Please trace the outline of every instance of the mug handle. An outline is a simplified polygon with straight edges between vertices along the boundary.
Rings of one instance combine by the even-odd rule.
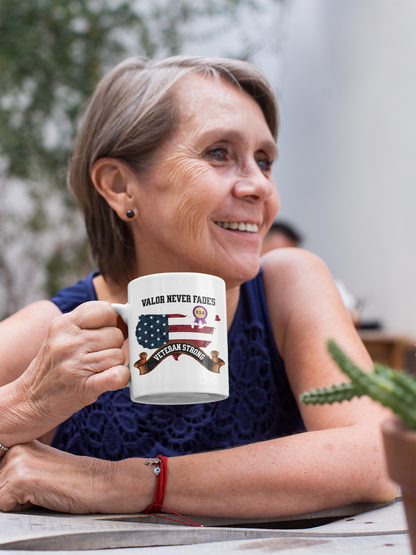
[[[124,323],[128,326],[128,317],[129,307],[128,303],[126,304],[111,303],[112,306],[117,314],[123,319]],[[130,387],[131,381],[131,377],[126,387]],[[130,362],[130,360],[128,366],[131,375]]]
[[[111,303],[116,313],[121,316],[121,317],[127,326],[128,324],[128,311],[129,313],[128,307],[129,307],[128,303],[123,305],[124,304]]]

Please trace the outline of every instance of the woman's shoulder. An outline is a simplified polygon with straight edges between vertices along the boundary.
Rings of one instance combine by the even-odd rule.
[[[283,289],[288,292],[300,288],[304,290],[312,289],[323,282],[334,283],[332,276],[327,266],[321,258],[312,252],[297,247],[274,249],[261,257],[261,265],[266,290],[277,288],[281,291]]]
[[[295,247],[297,248],[282,248],[271,251],[264,255],[261,260],[261,266],[263,273],[263,279],[266,292],[276,290],[287,293],[294,291],[300,288],[304,291],[313,289],[324,282],[334,283],[332,277],[326,265],[320,257],[308,251]]]
[[[315,321],[319,316],[325,312],[324,306],[332,313],[332,307],[341,307],[339,295],[331,274],[326,265],[317,255],[299,248],[280,248],[266,254],[262,259],[263,278],[266,301],[279,350],[283,353],[283,346],[285,342],[289,322]]]
[[[57,293],[50,300],[60,309],[63,314],[71,311],[81,304],[90,301],[97,300],[97,296],[93,281],[93,279],[100,273],[97,271],[93,271],[85,278],[80,280],[74,285],[62,289]]]
[[[307,268],[319,270],[326,269],[326,265],[320,257],[313,253],[298,247],[288,247],[271,250],[261,257],[261,267],[265,275],[276,270],[280,270],[284,272],[295,272],[301,269],[303,270]]]

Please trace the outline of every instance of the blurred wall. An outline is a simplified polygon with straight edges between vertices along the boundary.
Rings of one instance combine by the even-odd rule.
[[[416,338],[416,6],[415,0],[293,0],[287,17],[280,82],[276,83],[280,100],[282,124],[278,146],[280,154],[275,170],[275,179],[281,198],[280,218],[294,223],[306,237],[304,247],[320,255],[327,263],[335,278],[341,279],[349,290],[363,302],[362,319],[380,319],[386,330]]]

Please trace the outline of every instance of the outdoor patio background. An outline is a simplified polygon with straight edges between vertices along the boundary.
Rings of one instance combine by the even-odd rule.
[[[281,199],[279,218],[295,225],[305,237],[304,246],[324,258],[335,278],[342,279],[349,291],[363,302],[363,320],[379,320],[387,331],[416,337],[416,70],[416,3],[412,0],[287,0],[282,3],[271,0],[261,0],[262,9],[254,15],[249,11],[242,13],[240,21],[231,24],[212,40],[206,37],[212,21],[198,21],[183,46],[184,53],[237,56],[245,54],[267,74],[276,90],[280,104],[282,125],[278,144],[279,158],[275,165],[274,176]],[[0,282],[0,314],[13,301],[15,309],[42,296],[42,271],[24,258],[22,244],[17,244],[4,253],[13,271],[8,291],[5,281]],[[18,181],[3,178],[1,189],[3,207],[10,211],[24,210],[26,201]]]

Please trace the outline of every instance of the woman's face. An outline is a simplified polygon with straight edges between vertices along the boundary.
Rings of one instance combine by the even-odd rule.
[[[164,143],[156,153],[152,169],[139,177],[137,189],[138,217],[133,228],[138,252],[138,263],[141,274],[169,271],[191,271],[219,275],[231,286],[254,277],[259,270],[259,256],[261,243],[278,210],[279,200],[271,175],[271,167],[276,154],[275,143],[259,106],[248,94],[225,82],[190,74],[176,86],[180,118],[174,135]]]

